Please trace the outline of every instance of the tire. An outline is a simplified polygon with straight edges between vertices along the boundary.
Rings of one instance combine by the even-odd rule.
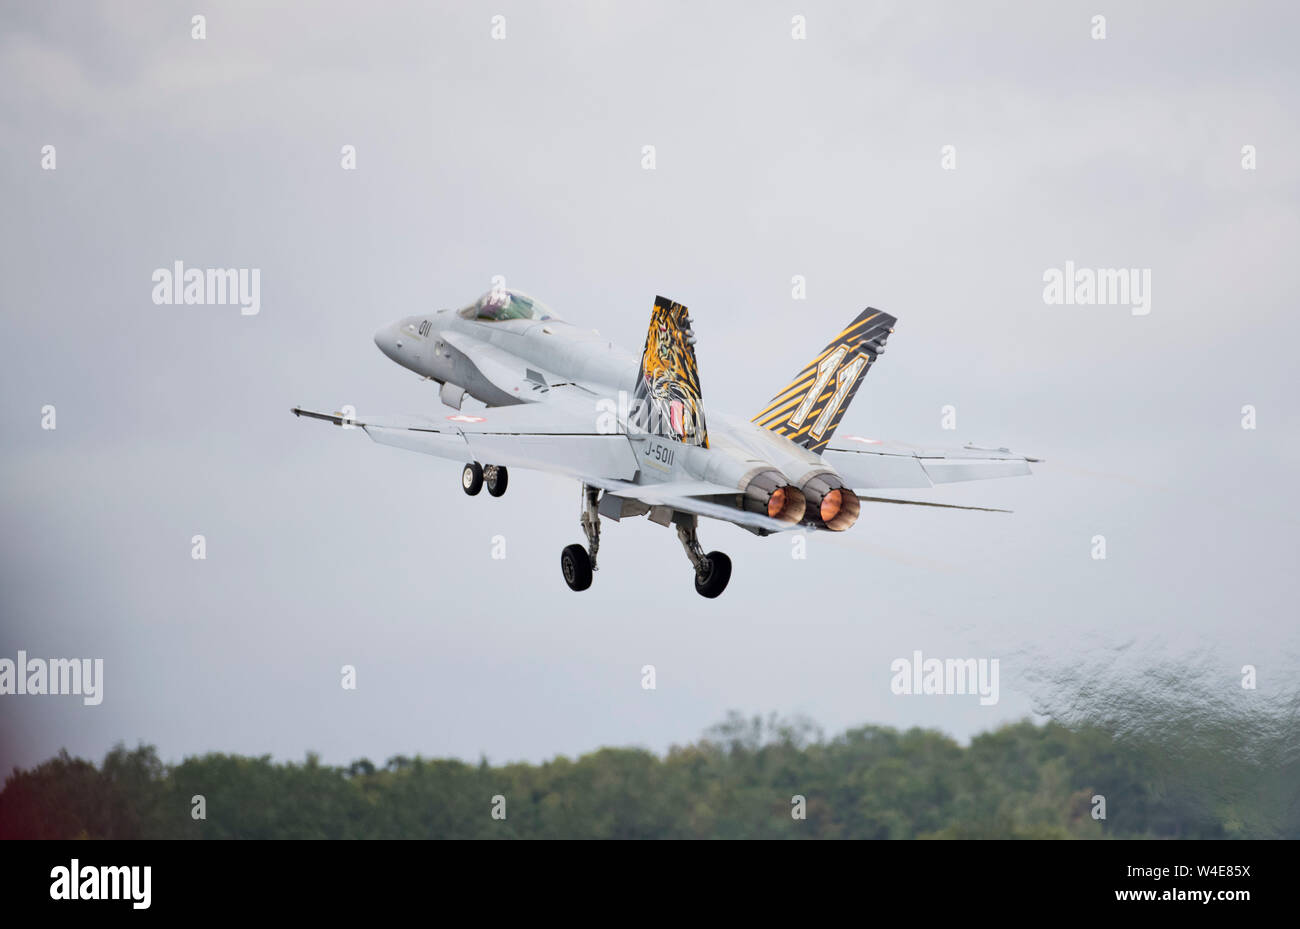
[[[473,496],[479,493],[483,484],[483,469],[476,461],[465,465],[462,474],[462,487],[467,495]]]
[[[708,553],[705,557],[705,571],[696,571],[695,586],[697,593],[707,598],[716,598],[727,588],[732,572],[732,564],[730,559],[725,553],[715,551]]]
[[[563,549],[561,557],[561,567],[566,584],[574,591],[586,590],[591,586],[593,574],[590,557],[585,547],[579,544],[570,544]]]
[[[486,487],[489,494],[494,497],[500,497],[505,493],[508,485],[508,472],[506,466],[495,466],[489,473],[490,476],[485,476]]]

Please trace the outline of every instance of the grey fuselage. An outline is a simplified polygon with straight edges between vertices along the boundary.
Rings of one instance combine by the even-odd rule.
[[[406,317],[378,331],[374,338],[379,349],[394,362],[442,385],[442,401],[458,409],[466,394],[490,407],[537,402],[564,403],[550,387],[573,384],[617,410],[621,432],[625,430],[627,398],[639,377],[640,358],[594,332],[556,319],[479,321],[452,310],[442,310],[426,315]],[[820,456],[744,419],[709,412],[706,417],[708,448],[685,444],[663,436],[627,435],[641,464],[638,482],[705,481],[743,491],[756,474],[776,469],[798,488],[817,475],[836,475]],[[589,398],[583,409],[593,408]]]

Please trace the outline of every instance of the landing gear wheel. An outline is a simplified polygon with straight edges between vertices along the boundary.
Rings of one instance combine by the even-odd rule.
[[[479,493],[483,484],[483,469],[476,461],[465,465],[462,474],[462,486],[466,494],[473,496]]]
[[[508,472],[506,466],[488,466],[483,473],[487,489],[490,495],[494,497],[500,497],[506,492],[508,481]]]
[[[591,560],[586,548],[579,544],[572,544],[565,547],[562,552],[561,561],[562,572],[567,585],[574,591],[581,591],[587,589],[591,586],[593,576]]]
[[[715,551],[707,554],[696,570],[695,587],[698,593],[707,598],[716,598],[724,591],[728,584],[732,570],[732,564],[730,558],[722,552]]]

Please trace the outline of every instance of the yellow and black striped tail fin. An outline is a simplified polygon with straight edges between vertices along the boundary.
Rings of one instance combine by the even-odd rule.
[[[871,365],[882,352],[897,318],[870,307],[860,314],[802,369],[789,385],[779,392],[751,421],[819,454],[828,443]]]

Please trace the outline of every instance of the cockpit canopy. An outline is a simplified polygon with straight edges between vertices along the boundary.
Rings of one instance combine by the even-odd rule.
[[[519,292],[500,288],[496,288],[486,293],[472,304],[459,311],[463,318],[491,322],[510,320],[527,320],[542,321],[556,318],[547,306],[536,299]]]

